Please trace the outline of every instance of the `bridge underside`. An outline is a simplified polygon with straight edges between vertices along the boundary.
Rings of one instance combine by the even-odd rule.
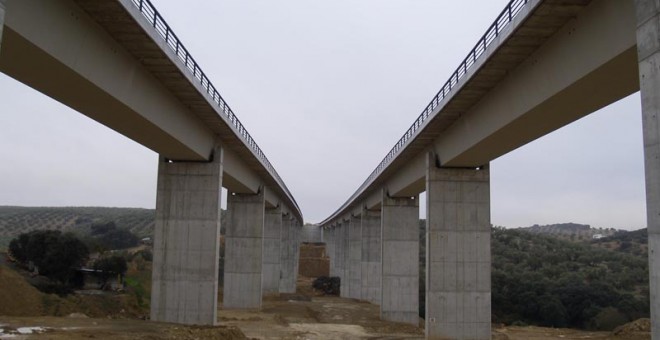
[[[496,41],[453,88],[454,93],[444,99],[417,133],[384,169],[323,224],[334,257],[331,261],[331,271],[342,278],[342,290],[352,288],[354,272],[345,270],[351,264],[341,256],[356,237],[344,230],[353,227],[355,218],[361,218],[363,256],[369,257],[363,229],[373,223],[373,214],[379,215],[382,281],[392,273],[397,273],[396,285],[381,283],[380,299],[369,298],[388,311],[382,317],[400,321],[407,307],[404,301],[418,298],[405,279],[406,275],[416,275],[405,270],[418,266],[418,259],[404,255],[413,245],[401,248],[397,245],[406,240],[405,231],[417,222],[418,210],[406,220],[401,213],[396,221],[390,217],[395,202],[414,201],[421,192],[426,192],[426,332],[427,338],[450,339],[490,339],[490,187],[489,163],[494,159],[633,93],[641,89],[643,112],[649,242],[651,254],[660,248],[660,126],[660,42],[660,4],[652,0],[626,1],[605,0],[601,1],[530,1],[508,28],[503,29]],[[652,255],[650,260],[651,314],[654,338],[660,338],[660,322],[655,322],[660,309],[660,255]],[[396,235],[384,234],[390,230],[396,230]]]
[[[200,68],[191,69],[187,58],[184,62],[158,34],[131,0],[0,0],[0,71],[160,154],[154,247],[154,264],[151,320],[196,324],[215,324],[217,319],[218,263],[220,240],[220,207],[222,187],[227,187],[229,215],[226,239],[227,247],[225,279],[236,284],[225,287],[226,306],[249,308],[262,298],[262,252],[264,232],[264,218],[253,218],[268,210],[277,209],[280,223],[288,227],[278,246],[295,248],[303,218],[293,198],[256,145],[234,116],[227,114],[227,106],[218,109],[217,96],[212,97],[199,79]],[[281,267],[296,269],[297,253],[270,261]],[[295,279],[295,272],[287,272],[287,281],[269,283],[290,289],[288,277]],[[246,290],[242,278],[250,276],[251,290]],[[257,201],[248,207],[239,198]]]

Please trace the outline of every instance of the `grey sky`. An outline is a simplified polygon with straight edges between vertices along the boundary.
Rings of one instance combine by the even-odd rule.
[[[190,1],[152,0],[251,133],[290,188],[309,222],[319,222],[331,213],[351,195],[405,131],[506,4],[505,0],[457,1],[417,0],[258,0]],[[634,95],[492,162],[492,222],[497,225],[518,226],[572,221],[602,227],[633,229],[645,227],[645,215],[640,106],[638,95]],[[7,77],[0,74],[0,158],[0,205],[85,205],[154,207],[157,154]]]

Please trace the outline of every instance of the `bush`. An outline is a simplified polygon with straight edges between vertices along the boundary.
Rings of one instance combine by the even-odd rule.
[[[31,262],[38,268],[40,274],[64,284],[68,284],[72,277],[76,269],[83,265],[89,254],[87,247],[74,234],[50,230],[40,230],[22,234],[10,242],[10,249],[15,258],[19,261],[24,264]]]
[[[340,291],[340,277],[332,277],[322,276],[315,279],[312,284],[313,288],[322,291],[328,295],[339,295]]]

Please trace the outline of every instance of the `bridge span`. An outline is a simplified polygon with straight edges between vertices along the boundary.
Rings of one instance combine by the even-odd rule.
[[[491,278],[490,161],[641,89],[650,258],[651,313],[654,339],[660,339],[660,257],[660,135],[658,113],[660,106],[660,3],[650,0],[623,1],[613,0],[511,0],[411,126],[364,182],[335,212],[321,223],[331,258],[331,274],[341,276],[341,295],[380,304],[382,318],[414,324],[418,323],[419,275],[418,265],[419,193],[426,192],[426,337],[432,339],[489,339],[491,332]]]
[[[148,0],[0,0],[0,71],[99,122],[159,154],[151,315],[151,320],[196,324],[216,324],[219,267],[221,187],[228,189],[223,304],[225,308],[259,308],[263,292],[291,292],[295,290],[297,247],[303,216],[292,194],[258,145],[173,31]]]
[[[321,225],[331,258],[331,274],[342,277],[341,295],[378,303],[384,320],[418,323],[418,239],[419,193],[427,192],[426,337],[440,339],[489,339],[491,334],[490,161],[641,89],[644,136],[650,257],[651,303],[654,339],[660,339],[660,267],[657,252],[660,246],[660,95],[660,4],[654,0],[511,0],[422,113],[360,187]],[[149,0],[0,0],[0,71],[61,102],[160,154],[159,162],[151,320],[196,324],[216,324],[221,187],[229,189],[223,303],[223,308],[259,308],[263,292],[290,292],[295,290],[297,248],[303,216],[294,198],[253,138]]]

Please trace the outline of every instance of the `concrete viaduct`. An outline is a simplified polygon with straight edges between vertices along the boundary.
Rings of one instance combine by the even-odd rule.
[[[426,191],[426,336],[430,339],[489,339],[491,334],[490,161],[523,145],[641,89],[648,217],[651,306],[654,339],[660,339],[660,120],[660,2],[652,0],[512,0],[404,135],[365,181],[336,212],[321,223],[331,258],[331,274],[341,277],[341,295],[380,304],[382,319],[418,324],[419,250],[419,194]]]
[[[216,324],[219,271],[221,187],[227,188],[228,222],[226,226],[223,304],[225,308],[260,308],[263,292],[295,292],[297,245],[303,218],[298,205],[282,180],[256,143],[183,45],[148,0],[0,0],[0,71],[159,153],[151,320],[195,324]]]
[[[418,194],[427,194],[426,338],[449,339],[490,339],[491,311],[489,161],[641,89],[644,138],[649,236],[651,309],[654,339],[660,339],[660,267],[656,253],[660,244],[660,6],[657,0],[512,0],[396,145],[351,197],[320,225],[331,259],[331,274],[342,277],[342,295],[379,304],[384,320],[418,323]],[[146,0],[0,0],[0,70],[111,128],[160,154],[151,320],[198,324],[216,324],[220,202],[221,186],[229,189],[223,308],[259,308],[263,292],[285,292],[295,290],[296,260],[302,215],[291,193],[221,96],[150,2]]]

